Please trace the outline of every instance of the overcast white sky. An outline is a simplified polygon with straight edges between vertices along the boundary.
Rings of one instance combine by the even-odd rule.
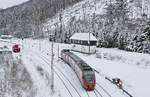
[[[27,0],[0,0],[0,8],[6,9],[5,8],[9,7],[20,4],[26,1],[29,1]]]

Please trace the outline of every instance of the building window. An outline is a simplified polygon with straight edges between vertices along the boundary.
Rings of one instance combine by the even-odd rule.
[[[77,40],[75,40],[75,45],[77,42]]]
[[[78,40],[78,44],[80,44],[80,41],[82,40]]]

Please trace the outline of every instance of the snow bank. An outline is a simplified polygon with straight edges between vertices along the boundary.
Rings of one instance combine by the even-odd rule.
[[[21,60],[19,59],[14,60],[13,55],[12,57],[12,53],[10,50],[10,52],[3,50],[5,51],[0,51],[0,97],[33,97],[35,96],[33,83],[31,78],[28,72],[25,68]]]
[[[150,70],[150,55],[148,54],[137,53],[131,52],[122,51],[117,49],[110,49],[100,48],[96,54],[96,57],[99,58],[103,58],[109,60],[120,62],[122,62],[130,65],[134,65],[138,66],[142,68],[147,68],[147,69],[149,68]]]

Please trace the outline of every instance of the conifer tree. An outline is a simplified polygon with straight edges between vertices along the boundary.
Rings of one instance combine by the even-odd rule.
[[[149,20],[144,30],[144,32],[148,41],[150,41],[150,22]]]

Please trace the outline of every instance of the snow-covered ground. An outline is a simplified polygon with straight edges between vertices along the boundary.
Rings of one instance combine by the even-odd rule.
[[[28,39],[20,40],[14,39],[16,40],[12,40],[9,42],[17,43],[21,44],[22,48],[20,55],[19,53],[20,58],[24,61],[25,67],[29,73],[34,84],[37,87],[36,92],[37,93],[36,97],[88,97],[87,92],[82,88],[78,79],[76,75],[70,67],[58,58],[58,55],[60,55],[60,51],[58,54],[58,48],[59,46],[59,51],[62,49],[66,48],[70,48],[70,45],[66,44],[64,44],[54,43],[54,71],[55,69],[54,78],[54,88],[55,94],[53,94],[52,96],[50,86],[51,88],[51,67],[50,69],[51,63],[51,43],[47,40],[38,40]],[[134,53],[122,51],[115,49],[102,49],[102,48],[97,50],[101,53],[103,57],[103,54],[107,53],[112,56],[116,56],[120,55],[122,59],[126,59],[126,61],[116,60],[109,60],[106,57],[96,58],[96,55],[88,55],[75,52],[74,53],[81,57],[84,60],[92,67],[100,73],[96,73],[96,79],[97,83],[101,85],[109,94],[106,94],[103,89],[96,85],[96,89],[100,92],[103,97],[110,97],[109,95],[112,97],[128,97],[125,93],[116,86],[104,78],[105,77],[113,78],[118,77],[122,79],[123,81],[123,86],[125,90],[126,90],[134,96],[132,97],[150,97],[150,93],[149,92],[150,88],[149,85],[150,79],[148,76],[150,75],[150,71],[149,67],[145,66],[147,67],[141,68],[139,65],[133,64],[133,66],[130,59],[134,59],[134,63],[138,62],[138,61],[143,59],[148,60],[150,59],[150,55]],[[92,97],[96,97],[96,95],[92,92],[88,92],[88,94]],[[12,44],[1,42],[0,43],[2,45],[6,44],[4,45],[12,46]],[[14,56],[18,56],[18,54],[14,54]],[[136,59],[133,58],[135,57]]]
[[[34,84],[29,73],[25,67],[23,62],[22,61],[20,57],[20,54],[15,54],[15,56],[14,58],[11,49],[10,49],[6,47],[11,47],[12,44],[8,43],[11,41],[9,40],[3,40],[5,41],[0,40],[0,97],[34,97],[36,93],[36,87],[34,87]]]
[[[122,79],[123,81],[124,90],[125,89],[135,97],[148,97],[150,96],[149,92],[149,88],[150,82],[149,84],[150,78],[148,77],[150,73],[150,70],[148,66],[141,66],[140,69],[138,65],[131,64],[130,62],[140,62],[138,61],[144,59],[144,58],[149,60],[150,59],[150,55],[134,53],[122,51],[114,49],[100,49],[100,50],[102,53],[107,51],[107,54],[112,54],[110,55],[116,56],[118,53],[122,55],[122,57],[126,58],[127,59],[124,63],[124,61],[116,60],[112,60],[105,58],[102,57],[101,59],[95,57],[97,56],[94,55],[88,56],[80,54],[81,53],[75,53],[78,55],[83,57],[85,61],[102,74],[102,76],[107,76],[111,78],[118,77]],[[131,61],[134,57],[135,59],[133,61]],[[140,57],[137,56],[142,56]],[[145,64],[140,64],[143,65]]]
[[[141,68],[146,69],[150,69],[150,56],[149,54],[145,54],[132,52],[128,52],[116,49],[109,49],[101,48],[99,49],[98,50],[98,51],[96,55],[97,58],[103,58],[105,59],[114,61],[124,63],[131,65],[135,65]]]

